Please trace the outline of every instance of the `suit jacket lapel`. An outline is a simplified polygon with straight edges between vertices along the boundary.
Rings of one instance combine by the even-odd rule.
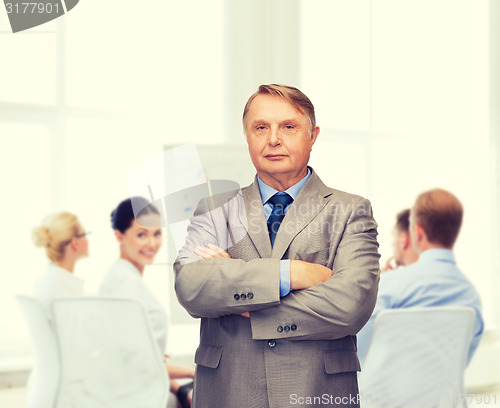
[[[271,257],[281,259],[285,253],[292,240],[315,218],[317,214],[321,212],[325,206],[331,199],[332,190],[325,186],[313,170],[309,179],[303,187],[289,209],[279,228],[272,251]]]
[[[271,258],[271,245],[261,197],[257,181],[257,177],[250,186],[242,189],[242,191],[246,212],[246,220],[241,220],[242,222],[247,228],[249,236],[256,248],[262,258]]]

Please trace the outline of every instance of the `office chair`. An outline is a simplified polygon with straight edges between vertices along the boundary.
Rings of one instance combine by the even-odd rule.
[[[30,375],[27,386],[28,402],[28,408],[53,408],[59,381],[59,360],[56,341],[51,325],[50,320],[43,305],[39,300],[29,296],[21,295],[14,296],[21,308],[27,324],[32,341],[34,358],[34,367]]]
[[[138,300],[110,297],[56,298],[52,304],[56,336],[59,346],[61,370],[61,378],[55,408],[166,408],[169,392],[169,379],[150,327],[143,305]]]
[[[471,342],[475,313],[472,308],[460,307],[426,307],[383,310],[376,318],[371,342],[359,378],[359,385],[362,407],[371,408],[390,408],[403,407],[407,408],[466,407],[466,403],[462,397],[465,393],[463,381],[469,347]]]

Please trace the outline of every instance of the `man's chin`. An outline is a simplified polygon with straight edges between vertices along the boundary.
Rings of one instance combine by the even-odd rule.
[[[280,173],[285,172],[290,172],[294,171],[291,167],[289,162],[284,159],[280,159],[282,160],[266,160],[265,164],[264,162],[263,164],[262,169],[271,174],[273,173],[280,172]]]

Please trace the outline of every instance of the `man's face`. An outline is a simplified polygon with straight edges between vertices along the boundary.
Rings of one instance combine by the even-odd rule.
[[[246,118],[246,137],[252,161],[259,175],[266,183],[270,184],[269,179],[273,180],[281,178],[297,182],[304,177],[312,148],[319,132],[318,126],[310,134],[310,122],[308,116],[299,112],[283,98],[259,93],[252,102]]]
[[[393,253],[394,259],[397,265],[401,266],[403,262],[403,256],[404,246],[405,232],[401,231],[396,227],[394,227],[392,231],[393,241]]]
[[[409,231],[402,230],[395,226],[392,231],[393,239],[393,254],[395,262],[399,266],[405,266],[415,261],[414,256],[414,251]]]

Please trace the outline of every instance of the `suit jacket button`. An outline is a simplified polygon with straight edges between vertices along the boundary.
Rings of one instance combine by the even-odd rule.
[[[249,299],[253,299],[254,295],[252,292],[250,292],[247,294],[247,298]]]
[[[277,327],[277,331],[280,333],[283,332],[283,328],[281,325]]]
[[[286,325],[284,327],[284,331],[287,332],[291,331],[290,330],[290,326]]]
[[[241,300],[245,300],[247,296],[245,296],[247,295],[243,293],[240,295],[240,298]]]
[[[276,341],[274,340],[270,340],[269,339],[268,344],[270,348],[274,348],[276,345]]]
[[[294,323],[293,325],[292,323],[291,328],[292,331],[296,331],[297,329],[297,327]]]
[[[240,295],[238,294],[234,294],[234,298],[237,302],[240,298]]]

